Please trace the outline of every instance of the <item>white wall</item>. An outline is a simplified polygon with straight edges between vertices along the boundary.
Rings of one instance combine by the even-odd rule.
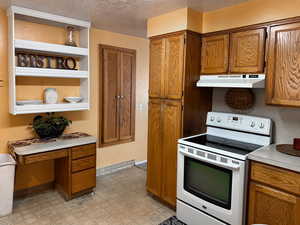
[[[258,116],[267,117],[272,119],[274,123],[274,142],[278,144],[287,143],[293,143],[293,138],[300,137],[300,108],[279,107],[275,106],[267,106],[265,103],[265,98],[264,89],[252,89],[256,97],[256,101],[254,107],[250,110],[246,112],[241,112],[248,114]],[[231,109],[227,106],[224,100],[225,94],[228,89],[222,88],[214,88],[213,101],[213,111],[228,112],[241,113]]]

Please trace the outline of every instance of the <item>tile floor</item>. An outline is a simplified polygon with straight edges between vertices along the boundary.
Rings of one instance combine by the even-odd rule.
[[[156,225],[175,214],[174,211],[164,206],[147,195],[145,188],[146,176],[146,171],[139,168],[133,167],[115,173],[97,178],[97,187],[94,195],[88,195],[68,202],[64,201],[58,193],[54,191],[49,191],[27,198],[15,201],[14,212],[11,216],[0,218],[0,225]]]

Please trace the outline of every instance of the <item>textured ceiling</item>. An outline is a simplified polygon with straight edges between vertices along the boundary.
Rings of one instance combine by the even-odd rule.
[[[146,19],[181,8],[190,7],[199,11],[208,11],[217,9],[240,3],[248,0],[46,0],[0,0],[0,7],[7,7],[12,4],[15,5],[65,16],[92,21],[94,27],[120,33],[138,36],[142,37],[146,37]]]

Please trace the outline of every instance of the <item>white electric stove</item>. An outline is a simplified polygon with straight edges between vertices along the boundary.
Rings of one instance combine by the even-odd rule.
[[[209,112],[207,116],[207,133],[180,139],[178,143],[177,190],[177,218],[188,225],[224,225],[228,224],[233,225],[245,225],[244,221],[247,184],[247,176],[248,168],[247,155],[251,152],[271,144],[272,125],[272,121],[267,118],[256,117],[244,115],[214,112]]]

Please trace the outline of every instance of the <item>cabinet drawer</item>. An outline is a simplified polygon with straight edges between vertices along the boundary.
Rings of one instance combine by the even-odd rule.
[[[50,160],[67,157],[68,155],[68,150],[66,149],[61,149],[63,150],[59,150],[42,153],[35,154],[27,156],[24,156],[25,162],[24,164],[29,164],[38,162],[43,161]]]
[[[72,174],[72,194],[76,193],[92,188],[96,186],[96,169],[94,168],[86,170],[76,173]]]
[[[255,162],[252,162],[251,165],[252,165],[251,172],[251,178],[252,180],[264,183],[274,187],[276,187],[282,190],[288,191],[288,192],[300,195],[300,174],[287,170],[272,166],[259,163]]]
[[[96,167],[96,156],[94,155],[92,156],[91,156],[75,160],[72,161],[72,172],[75,172],[87,169]]]
[[[94,144],[90,144],[92,145],[86,145],[75,147],[72,148],[72,159],[76,159],[88,156],[95,155],[96,153],[96,145]]]

